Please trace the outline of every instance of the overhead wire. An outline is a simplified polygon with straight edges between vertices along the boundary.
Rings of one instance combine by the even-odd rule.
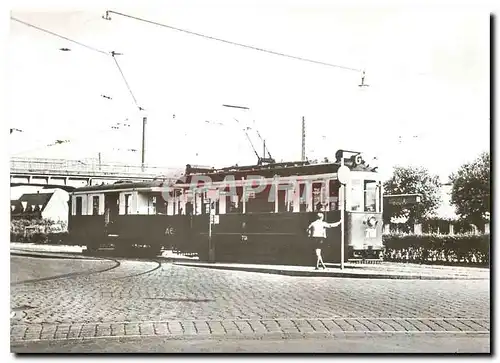
[[[117,53],[113,51],[110,52],[101,50],[70,38],[59,34],[54,32],[32,24],[21,20],[11,16],[12,20],[46,33],[57,37],[73,43],[99,53],[107,55],[112,57],[124,81],[126,86],[130,93],[133,99],[135,104],[140,111],[144,110],[138,103],[125,76],[123,71],[117,61],[115,56]]]
[[[106,132],[116,132],[121,130],[121,128],[115,126],[119,124],[129,127],[128,125],[121,123],[117,123],[110,125],[106,125],[106,127],[100,128],[96,130],[90,130],[87,132],[81,133],[75,137],[62,140],[57,138],[55,141],[49,143],[42,139],[37,139],[33,141],[37,142],[44,143],[44,145],[40,145],[34,148],[15,152],[13,155],[16,156],[23,154],[31,153],[39,150],[52,147],[71,143],[75,144],[76,143],[81,142],[92,134],[99,134],[101,135]]]
[[[11,19],[27,26],[52,35],[68,41],[76,44],[81,46],[99,53],[109,55],[109,52],[104,51],[69,38],[48,30],[34,25],[16,18],[11,16]]]
[[[107,10],[105,19],[110,20],[108,13],[112,13],[118,15],[158,26],[182,32],[207,39],[221,42],[232,45],[254,50],[293,59],[341,69],[359,72],[363,70],[354,68],[310,59],[291,55],[250,45],[235,42],[183,29],[134,16],[111,10]],[[138,103],[136,98],[128,82],[122,69],[115,56],[118,54],[113,51],[109,52],[93,47],[54,32],[26,22],[11,16],[11,19],[25,25],[46,33],[68,41],[96,52],[107,55],[112,57],[131,96],[136,106],[140,110],[144,110]]]
[[[341,69],[358,72],[363,71],[360,69],[354,68],[330,63],[319,61],[283,53],[250,45],[245,44],[227,40],[211,36],[188,30],[175,27],[169,25],[138,17],[111,10],[109,10],[105,13],[111,13],[128,18],[177,31],[211,40],[212,40],[236,46],[254,50],[271,54],[285,57],[297,60]]]
[[[139,105],[135,97],[127,80],[116,58],[114,53],[111,54],[111,55],[126,85],[126,86],[130,93],[133,99],[135,104],[138,108],[139,110],[143,110],[143,108],[139,106]]]

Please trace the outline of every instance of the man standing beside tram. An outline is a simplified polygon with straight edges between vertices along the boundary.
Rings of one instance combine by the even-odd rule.
[[[336,227],[340,225],[342,221],[332,223],[328,223],[324,221],[324,214],[321,212],[317,214],[317,219],[310,224],[307,229],[308,236],[310,237],[313,242],[317,259],[316,264],[315,270],[319,270],[320,264],[323,269],[327,269],[324,264],[321,253],[322,247],[326,238],[326,229]]]

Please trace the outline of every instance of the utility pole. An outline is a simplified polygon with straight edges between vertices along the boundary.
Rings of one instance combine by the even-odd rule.
[[[265,158],[266,156],[266,143],[264,139],[263,144],[263,156],[261,157]]]
[[[344,247],[345,241],[345,183],[341,183],[340,188],[340,199],[339,197],[341,204],[340,209],[341,215],[340,220],[341,218],[341,232],[340,265],[341,270],[345,269],[344,268],[344,262],[345,250],[344,252],[345,246]],[[340,167],[344,167],[344,158],[342,155]]]
[[[305,119],[306,118],[302,117],[302,145],[301,160],[304,161],[305,161],[306,158],[305,153],[305,136],[306,138],[305,129]]]
[[[141,165],[141,169],[144,173],[145,163],[145,137],[146,129],[147,117],[144,116],[143,119],[142,138],[142,156]]]
[[[98,160],[99,170],[101,170],[101,152],[99,152],[98,155]]]

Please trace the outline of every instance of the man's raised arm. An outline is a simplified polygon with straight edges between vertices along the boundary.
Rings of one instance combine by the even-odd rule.
[[[337,221],[339,222],[330,223],[326,223],[328,224],[328,228],[336,227],[340,225],[341,223],[341,221]]]

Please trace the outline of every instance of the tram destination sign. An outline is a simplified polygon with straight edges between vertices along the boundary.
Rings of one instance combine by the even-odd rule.
[[[385,195],[384,197],[387,201],[389,205],[402,205],[417,204],[421,202],[421,194],[399,194],[397,195]]]

